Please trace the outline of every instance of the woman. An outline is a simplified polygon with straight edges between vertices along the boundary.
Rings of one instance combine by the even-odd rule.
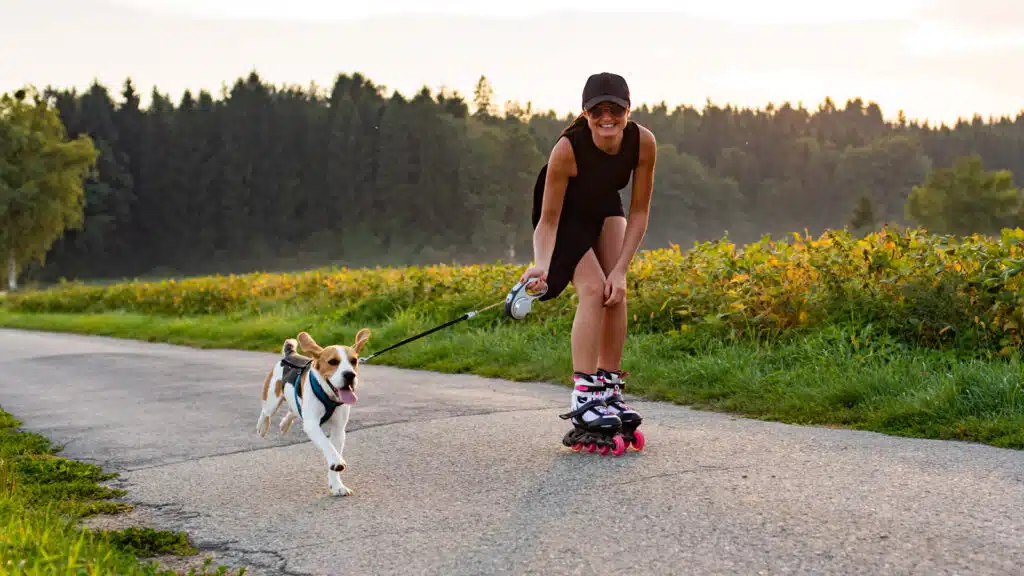
[[[535,183],[533,215],[534,237],[534,264],[523,273],[521,281],[535,280],[531,290],[548,289],[540,301],[556,298],[572,281],[579,300],[574,319],[571,338],[574,389],[571,396],[571,411],[562,418],[572,418],[574,428],[562,441],[577,450],[585,444],[590,452],[600,445],[603,455],[612,446],[617,455],[626,447],[616,438],[618,430],[638,450],[643,448],[643,435],[635,429],[641,423],[641,416],[622,402],[623,376],[621,361],[627,329],[626,278],[628,267],[643,238],[647,227],[656,157],[656,142],[652,132],[629,119],[630,97],[627,81],[618,74],[602,73],[589,76],[582,93],[582,114],[562,132]],[[632,176],[632,194],[627,223],[619,191],[627,186]]]

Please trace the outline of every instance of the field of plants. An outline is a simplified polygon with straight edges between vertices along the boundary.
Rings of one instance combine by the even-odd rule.
[[[881,230],[860,237],[840,230],[815,237],[797,235],[736,246],[726,238],[690,247],[643,252],[635,259],[628,278],[631,327],[622,366],[631,373],[627,395],[797,424],[840,426],[908,436],[973,441],[1024,449],[1024,392],[1021,365],[1023,230],[1004,230],[1001,237],[944,237],[919,229]],[[285,274],[260,273],[100,285],[65,283],[52,289],[17,292],[0,299],[0,326],[94,334],[211,348],[237,348],[273,352],[300,330],[310,330],[320,341],[349,342],[360,327],[373,330],[365,352],[372,353],[470,311],[501,301],[524,267],[500,264],[362,269],[324,269]],[[571,287],[561,298],[537,304],[525,321],[506,319],[498,308],[373,359],[373,364],[568,384],[571,371],[570,332],[576,300]]]
[[[883,229],[858,238],[845,231],[830,231],[817,238],[797,234],[781,239],[766,238],[739,248],[725,238],[683,250],[678,247],[638,253],[629,273],[629,308],[635,333],[676,333],[699,328],[729,339],[776,340],[827,324],[870,325],[904,343],[990,355],[1009,353],[1021,345],[1020,327],[1024,325],[1020,274],[1024,266],[1024,230],[1004,230],[1001,238],[936,236],[918,228],[899,231]],[[52,289],[11,294],[2,303],[8,311],[26,313],[92,313],[118,311],[155,316],[227,315],[233,317],[287,313],[325,313],[338,322],[382,323],[402,311],[413,311],[422,318],[441,321],[473,308],[500,300],[522,272],[522,266],[498,264],[462,266],[440,265],[416,268],[324,269],[294,273],[211,276],[155,282],[127,282],[106,286],[66,283]],[[571,287],[561,298],[537,305],[525,323],[570,323],[575,302]],[[492,322],[513,322],[494,313]]]

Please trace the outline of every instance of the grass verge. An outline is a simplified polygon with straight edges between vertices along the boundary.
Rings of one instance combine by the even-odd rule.
[[[913,346],[870,327],[826,324],[768,344],[728,340],[696,330],[675,334],[630,334],[623,366],[630,372],[628,395],[795,424],[845,427],[902,436],[970,441],[1010,448],[1024,448],[1024,398],[1019,355],[990,360]],[[571,363],[568,323],[493,325],[480,318],[454,326],[380,356],[374,363],[452,373],[468,373],[518,380],[566,382]],[[361,325],[338,326],[300,315],[174,318],[123,313],[75,314],[22,314],[0,310],[0,326],[103,335],[211,348],[215,347],[278,351],[283,339],[307,329],[320,341],[350,341]],[[378,350],[437,324],[405,313],[373,328],[369,351]]]
[[[198,553],[184,533],[133,527],[117,530],[100,530],[83,527],[78,521],[94,514],[115,514],[129,510],[129,506],[112,500],[125,492],[100,484],[117,476],[96,466],[58,457],[59,450],[45,437],[18,429],[21,423],[9,413],[0,409],[0,573],[30,575],[78,574],[173,575],[175,571],[162,568],[157,562],[144,559],[161,555],[194,555]],[[192,569],[187,574],[228,574],[227,567],[212,568],[208,560],[201,570]]]

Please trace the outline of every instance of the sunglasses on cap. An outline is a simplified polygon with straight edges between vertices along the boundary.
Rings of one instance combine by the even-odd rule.
[[[605,109],[615,118],[621,117],[625,114],[626,110],[624,107],[616,103],[610,102],[601,102],[587,109],[587,113],[593,116],[600,116]]]

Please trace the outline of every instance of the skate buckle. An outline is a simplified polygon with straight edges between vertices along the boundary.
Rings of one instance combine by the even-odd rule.
[[[532,278],[524,282],[517,282],[508,293],[505,300],[505,311],[506,315],[517,320],[525,318],[532,308],[532,302],[542,297],[547,291],[546,287],[536,294],[530,294],[526,289],[538,279]]]

